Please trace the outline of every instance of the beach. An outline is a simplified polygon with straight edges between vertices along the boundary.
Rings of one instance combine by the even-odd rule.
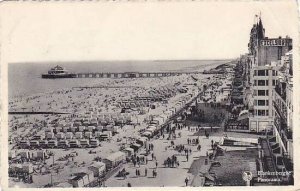
[[[124,163],[121,168],[126,170],[129,174],[128,178],[116,177],[118,170],[102,181],[102,185],[109,186],[127,186],[128,182],[134,186],[185,186],[184,180],[188,177],[190,185],[193,174],[189,172],[193,161],[201,157],[205,157],[210,150],[211,142],[220,142],[220,136],[206,138],[205,136],[194,135],[196,130],[197,126],[185,126],[176,130],[175,137],[170,138],[170,133],[164,129],[167,125],[175,125],[174,120],[168,119],[188,111],[189,107],[185,108],[187,104],[194,104],[200,93],[207,99],[218,102],[226,102],[229,95],[225,92],[215,91],[216,87],[222,88],[231,83],[230,74],[198,74],[184,74],[177,76],[150,78],[127,78],[113,79],[107,78],[93,79],[87,84],[77,84],[72,87],[62,88],[55,91],[41,92],[30,95],[16,96],[9,101],[9,111],[36,112],[57,112],[61,114],[44,114],[10,115],[9,120],[9,148],[11,156],[18,156],[22,153],[44,151],[49,156],[35,162],[32,156],[30,160],[20,158],[16,161],[26,161],[32,164],[31,185],[14,178],[10,178],[10,185],[24,187],[43,187],[47,186],[72,187],[69,180],[77,173],[87,171],[89,166],[94,165],[97,158],[104,159],[119,151],[132,146],[139,138],[143,137],[147,139],[147,143],[136,150],[134,156],[141,156],[149,151],[146,146],[153,145],[151,153],[157,157],[149,159],[149,163],[136,166],[131,162]],[[85,140],[100,142],[96,147],[73,148],[69,147],[55,148],[37,146],[26,148],[28,144],[34,144],[37,139],[41,145],[41,141],[53,140],[59,143],[65,141],[77,140],[81,142]],[[178,155],[179,166],[170,168],[166,168],[163,163],[167,158]],[[181,155],[174,149],[176,145],[184,145],[189,152],[188,160],[185,155]],[[149,137],[145,134],[153,121],[157,122],[153,134],[150,133]],[[148,176],[142,175],[136,176],[134,172],[138,169],[144,172],[148,168]],[[198,139],[198,144],[187,143],[187,139]],[[208,70],[215,65],[200,68]],[[153,178],[152,173],[154,168],[157,175]],[[107,139],[100,138],[105,135]],[[198,150],[199,143],[202,148]],[[199,99],[199,103],[204,102]],[[218,126],[213,128],[222,128]]]

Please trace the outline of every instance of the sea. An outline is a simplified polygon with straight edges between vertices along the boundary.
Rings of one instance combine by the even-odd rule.
[[[90,62],[52,62],[30,63],[8,63],[8,93],[9,99],[11,99],[22,96],[30,96],[36,94],[54,91],[66,88],[71,88],[77,86],[83,86],[96,83],[102,79],[92,78],[80,78],[58,79],[42,79],[40,74],[45,73],[51,68],[57,65],[64,67],[71,73],[90,72],[148,72],[171,71],[201,71],[207,67],[214,67],[221,64],[229,62],[229,60],[176,60],[174,61],[168,60],[162,61],[112,61]]]

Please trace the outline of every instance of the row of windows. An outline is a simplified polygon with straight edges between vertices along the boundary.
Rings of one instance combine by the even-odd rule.
[[[254,110],[254,114],[257,116],[268,116],[269,115],[269,111],[267,110],[261,110],[257,109],[259,110]]]
[[[254,90],[254,96],[269,96],[269,90]]]
[[[269,104],[269,100],[254,100],[255,105],[258,106],[268,106]]]
[[[268,86],[269,82],[268,84],[269,80],[254,80],[254,85],[257,86]]]
[[[269,76],[269,70],[254,70],[254,76]],[[272,70],[272,74],[273,76],[277,76],[277,74],[278,74],[276,70]]]
[[[267,80],[254,80],[254,85],[257,86],[268,86],[269,85],[269,81]],[[276,86],[278,82],[277,80],[272,80],[272,86]]]

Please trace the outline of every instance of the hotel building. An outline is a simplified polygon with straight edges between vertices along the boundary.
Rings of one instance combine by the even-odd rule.
[[[277,171],[293,171],[293,85],[293,67],[292,44],[292,39],[288,37],[269,38],[265,36],[265,31],[260,17],[256,25],[255,23],[253,26],[250,33],[250,40],[248,45],[249,53],[244,60],[244,91],[245,99],[244,103],[249,112],[249,132],[262,133],[266,135],[267,137],[269,147],[272,154],[272,160]]]

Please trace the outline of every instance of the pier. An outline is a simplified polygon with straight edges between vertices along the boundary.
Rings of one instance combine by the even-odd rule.
[[[70,114],[71,113],[61,112],[57,112],[41,111],[11,111],[7,113],[10,115],[47,115],[45,114],[52,115],[66,114]]]
[[[76,76],[76,78],[150,78],[161,77],[178,76],[184,74],[191,74],[204,73],[202,72],[122,72],[118,73],[114,72],[114,73],[109,72],[105,73],[93,73],[87,72],[89,73],[79,73],[75,74]]]

